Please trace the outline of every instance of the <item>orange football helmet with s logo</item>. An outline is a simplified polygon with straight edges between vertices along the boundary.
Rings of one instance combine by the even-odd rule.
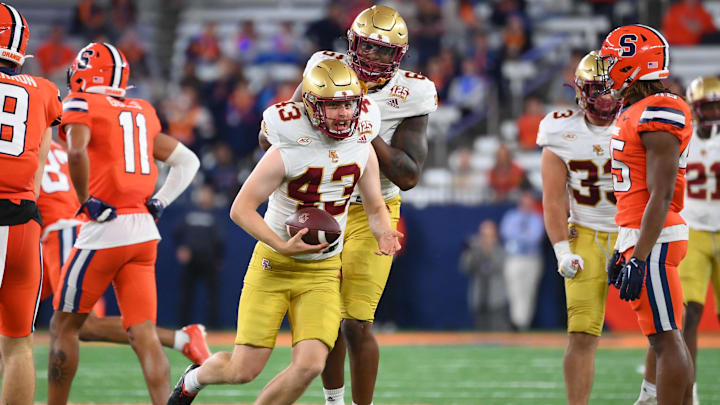
[[[603,63],[608,66],[605,78],[605,88],[613,92],[620,92],[638,80],[657,80],[667,78],[669,74],[669,45],[663,36],[655,29],[648,26],[636,24],[623,26],[615,29],[604,40],[597,63]]]
[[[80,50],[68,72],[68,86],[72,91],[104,94],[117,97],[124,97],[125,95],[130,72],[130,67],[123,53],[112,45],[107,43],[91,43]]]
[[[0,58],[15,64],[19,67],[22,66],[26,57],[26,51],[30,33],[28,25],[23,15],[18,12],[15,8],[5,3],[0,3]]]

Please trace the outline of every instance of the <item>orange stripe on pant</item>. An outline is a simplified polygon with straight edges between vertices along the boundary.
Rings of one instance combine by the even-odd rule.
[[[94,250],[73,248],[69,258],[62,268],[60,282],[52,303],[56,311],[79,313],[89,313],[112,281],[125,329],[147,320],[156,322],[157,301],[155,275],[155,268],[157,240],[111,248]]]
[[[655,245],[647,259],[645,281],[639,299],[631,301],[631,305],[636,314],[640,328],[646,336],[671,330],[682,328],[683,297],[680,280],[677,268],[687,252],[687,241],[676,241]],[[622,253],[627,261],[632,255],[633,247]]]
[[[5,258],[4,265],[4,270],[0,287],[0,334],[9,337],[24,337],[34,332],[34,324],[39,302],[42,280],[42,273],[40,239],[41,227],[34,219],[24,224],[11,226],[0,226],[0,251]]]

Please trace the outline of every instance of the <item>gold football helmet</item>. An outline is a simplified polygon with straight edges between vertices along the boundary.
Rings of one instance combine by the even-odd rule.
[[[404,19],[392,8],[385,6],[373,6],[358,14],[347,33],[349,44],[349,49],[348,53],[351,59],[352,65],[359,79],[365,82],[380,82],[388,80],[397,72],[401,61],[408,48],[408,30]]]
[[[363,95],[363,91],[355,72],[342,62],[336,59],[329,59],[319,62],[302,80],[302,98],[309,118],[313,126],[317,128],[330,137],[338,139],[349,138],[353,133],[359,117]],[[343,131],[333,130],[328,127],[326,121],[326,104],[333,102],[346,102],[349,101],[355,104],[353,114],[347,129]]]
[[[687,89],[686,94],[687,101],[691,104],[693,110],[697,128],[698,128],[697,134],[702,138],[707,138],[717,135],[720,130],[720,78],[716,77],[698,77],[691,82]]]
[[[576,99],[579,106],[586,114],[599,121],[608,122],[614,120],[622,105],[622,100],[613,98],[610,96],[603,97],[605,85],[604,78],[607,74],[609,62],[606,60],[598,58],[598,51],[591,51],[582,58],[576,69],[574,87],[576,94]]]

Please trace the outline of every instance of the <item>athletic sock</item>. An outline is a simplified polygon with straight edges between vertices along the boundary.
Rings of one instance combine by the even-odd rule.
[[[184,386],[183,388],[186,393],[193,395],[197,394],[205,386],[198,382],[197,376],[199,371],[199,367],[190,371],[185,375],[184,380]]]
[[[327,389],[323,388],[323,391],[326,402],[326,405],[345,405],[344,400],[344,393],[345,387],[343,386],[336,389]]]
[[[174,338],[173,349],[174,349],[178,351],[182,351],[186,343],[190,342],[190,338],[188,334],[185,332],[181,330],[177,330],[176,329]]]
[[[641,387],[640,395],[637,401],[642,401],[650,399],[657,398],[656,385],[647,381],[644,378]]]

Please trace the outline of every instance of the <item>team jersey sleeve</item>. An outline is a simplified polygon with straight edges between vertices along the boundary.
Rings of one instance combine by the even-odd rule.
[[[279,130],[279,125],[278,121],[279,113],[275,106],[269,106],[263,113],[263,119],[261,123],[261,130],[263,134],[271,145],[279,146],[282,144],[280,135]]]
[[[550,141],[551,137],[550,134],[553,122],[553,113],[549,113],[544,117],[539,126],[536,142],[538,146],[542,147],[551,146]]]
[[[410,89],[410,93],[406,107],[413,110],[414,116],[427,115],[437,110],[438,104],[438,99],[435,84],[429,78],[412,72],[406,71],[399,73],[404,75],[405,82]]]
[[[661,131],[670,133],[682,141],[692,133],[691,116],[689,108],[685,102],[676,95],[667,93],[661,95],[651,96],[652,98],[640,115],[637,125],[637,133]]]
[[[367,105],[366,119],[368,119],[372,125],[372,129],[370,134],[368,136],[368,142],[370,142],[379,135],[381,127],[381,113],[379,107],[376,102],[366,96],[365,100],[371,101]]]
[[[314,53],[308,61],[305,68],[303,73],[303,77],[307,76],[312,69],[320,62],[324,60],[332,59],[336,59],[340,60],[344,62],[347,57],[345,54],[329,51],[319,51]]]
[[[62,101],[62,119],[61,121],[59,135],[62,140],[66,140],[66,134],[65,129],[68,124],[84,124],[91,128],[91,119],[89,111],[89,102],[85,95],[78,93],[71,93]]]
[[[47,80],[43,79],[46,89],[46,104],[47,120],[48,126],[54,126],[59,125],[61,121],[63,108],[60,93],[55,84]]]

